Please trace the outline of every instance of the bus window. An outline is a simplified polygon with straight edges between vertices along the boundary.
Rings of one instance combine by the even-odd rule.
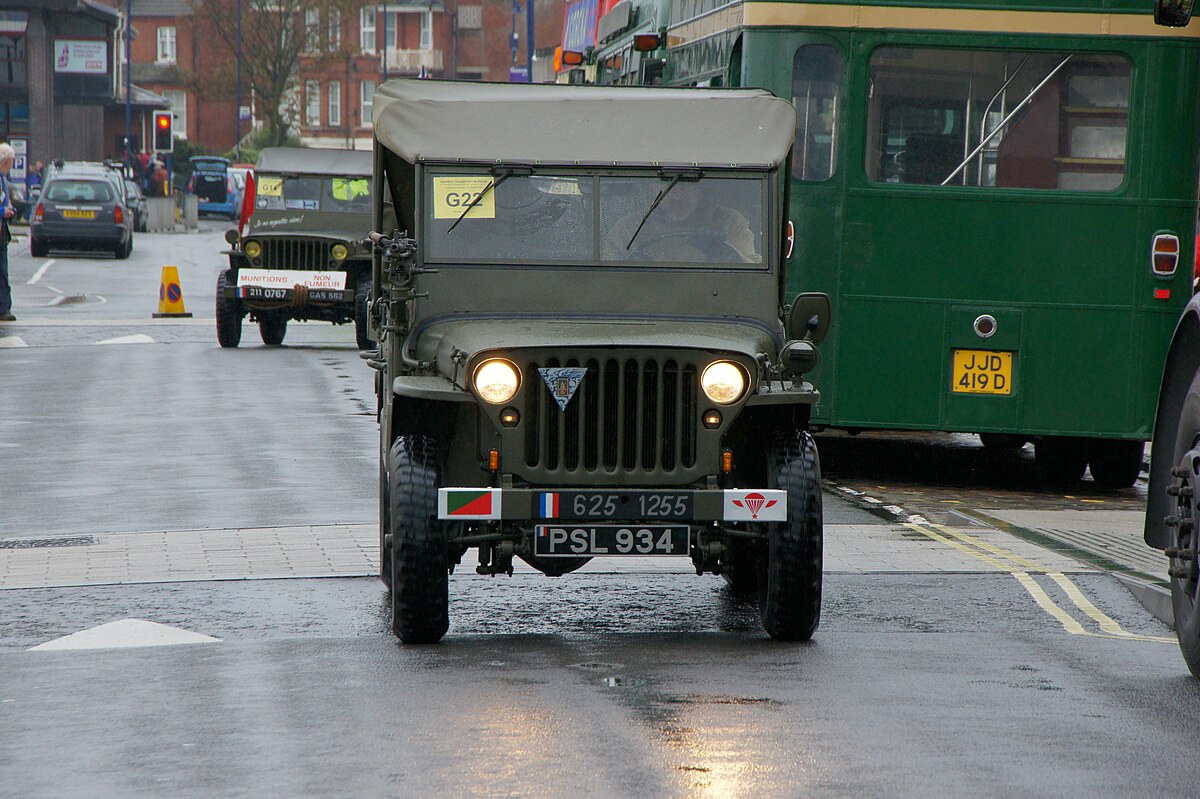
[[[839,112],[845,63],[839,50],[829,45],[805,45],[798,49],[794,58],[792,100],[797,112],[797,129],[792,168],[794,177],[803,180],[822,181],[831,177],[836,168]]]
[[[888,47],[877,50],[871,57],[867,138],[866,171],[872,181],[888,183],[1052,189],[1076,191],[1113,191],[1124,180],[1130,87],[1130,64],[1123,56]]]

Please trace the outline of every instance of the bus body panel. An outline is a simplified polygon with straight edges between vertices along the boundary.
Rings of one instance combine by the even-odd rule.
[[[665,82],[679,85],[732,83],[765,88],[798,104],[793,75],[799,50],[821,45],[844,61],[838,89],[830,173],[811,180],[794,164],[789,198],[796,243],[787,265],[787,297],[803,291],[826,291],[834,301],[833,327],[822,347],[824,362],[815,379],[823,394],[812,423],[851,428],[890,428],[1148,439],[1153,419],[1155,394],[1175,321],[1191,294],[1198,163],[1195,145],[1182,156],[1176,143],[1200,141],[1200,119],[1194,99],[1200,89],[1200,41],[1195,30],[1154,29],[1149,6],[1140,0],[1010,0],[1000,3],[891,0],[729,4],[713,0],[663,0],[668,6]],[[1029,53],[1044,57],[1070,53],[1074,59],[1041,93],[1059,92],[1060,136],[1073,134],[1076,113],[1091,127],[1125,123],[1123,179],[1110,191],[897,184],[867,175],[871,125],[872,59],[881,48]],[[1128,64],[1128,108],[1092,113],[1067,100],[1072,76],[1086,73],[1090,58]],[[954,392],[954,350],[1012,352],[1007,394]],[[1154,238],[1164,232],[1179,237],[1178,267],[1171,277],[1155,275],[1151,269]],[[981,339],[972,325],[985,314],[995,319],[995,334]],[[870,20],[890,20],[895,27],[872,30]],[[785,20],[777,25],[746,25],[761,19]],[[798,135],[793,161],[805,151]],[[785,21],[815,19],[809,27]]]

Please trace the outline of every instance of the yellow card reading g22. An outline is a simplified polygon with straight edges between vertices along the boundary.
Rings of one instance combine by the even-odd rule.
[[[282,195],[282,178],[276,177],[261,177],[256,184],[256,193],[263,196],[277,197]]]
[[[433,177],[434,219],[458,219],[472,202],[492,184],[492,177],[457,176],[453,177]],[[466,215],[466,219],[495,219],[494,194],[489,190]]]

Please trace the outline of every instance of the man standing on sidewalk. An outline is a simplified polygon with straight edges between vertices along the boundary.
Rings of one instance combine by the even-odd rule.
[[[9,143],[0,143],[0,322],[16,321],[16,317],[11,312],[12,302],[8,268],[8,245],[11,240],[11,233],[9,227],[9,220],[15,213],[9,194],[9,183],[8,174],[15,161],[15,151]]]

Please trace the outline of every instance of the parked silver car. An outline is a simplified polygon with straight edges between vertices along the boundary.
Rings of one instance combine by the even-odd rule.
[[[44,256],[52,249],[109,250],[119,259],[127,259],[132,250],[134,217],[111,181],[99,176],[64,173],[50,180],[44,188],[30,223],[30,253],[36,257]]]

